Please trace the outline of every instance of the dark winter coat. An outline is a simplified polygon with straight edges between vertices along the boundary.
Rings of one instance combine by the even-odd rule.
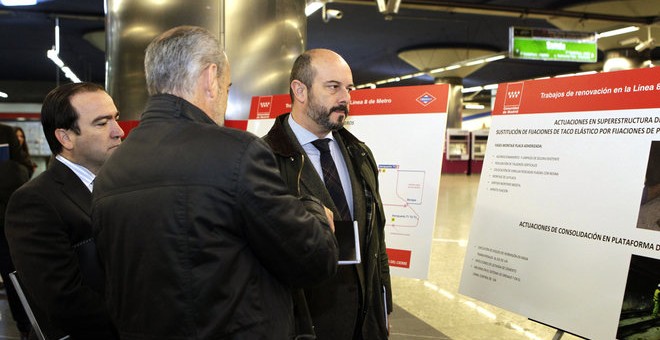
[[[362,339],[387,339],[386,315],[392,311],[392,298],[388,260],[384,238],[385,217],[378,189],[378,169],[370,149],[344,128],[332,134],[341,147],[349,170],[353,190],[354,216],[358,223],[362,247],[362,263],[358,265],[340,265],[336,276],[320,284],[305,289],[305,296],[311,315],[316,335],[319,340],[335,340],[352,339],[356,322],[364,321],[362,327]],[[293,194],[312,195],[320,199],[323,204],[331,208],[337,217],[338,213],[323,182],[297,140],[287,121],[290,114],[285,114],[277,117],[274,125],[264,138],[275,154],[282,176]]]
[[[203,112],[185,100],[171,95],[157,95],[150,98],[140,123],[104,165],[95,181],[93,215],[94,230],[100,255],[106,271],[107,302],[122,339],[291,339],[293,326],[291,287],[315,284],[335,274],[337,257],[336,243],[319,201],[300,200],[290,194],[280,177],[273,155],[263,141],[248,132],[218,126]]]

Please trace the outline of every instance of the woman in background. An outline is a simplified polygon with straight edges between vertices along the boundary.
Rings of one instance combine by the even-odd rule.
[[[25,134],[22,128],[18,127],[14,128],[15,133],[20,145],[20,149],[23,157],[28,161],[30,166],[28,166],[29,172],[29,177],[32,177],[37,165],[33,162],[31,158],[26,140]]]

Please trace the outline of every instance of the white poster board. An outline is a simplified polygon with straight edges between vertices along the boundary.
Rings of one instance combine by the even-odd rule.
[[[447,104],[449,89],[447,85],[416,86],[361,90],[351,92],[350,113],[346,128],[371,148],[379,168],[379,188],[386,215],[386,243],[392,275],[424,279],[428,276],[430,251],[434,230],[442,161],[442,154],[447,117]],[[289,95],[284,95],[253,97],[247,130],[263,137],[270,129],[276,116],[291,111]]]
[[[574,77],[501,84],[498,90],[468,246],[459,292],[568,332],[592,339],[636,338],[649,331],[642,325],[652,322],[653,294],[660,281],[660,198],[649,194],[658,187],[657,181],[660,174],[660,67]]]

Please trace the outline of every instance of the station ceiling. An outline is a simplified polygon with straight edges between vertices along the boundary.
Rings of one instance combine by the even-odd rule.
[[[634,46],[634,40],[645,41],[660,33],[660,0],[579,1],[557,0],[458,0],[454,1],[402,0],[397,13],[380,13],[375,0],[336,0],[326,4],[326,9],[342,11],[341,19],[323,20],[321,10],[308,17],[307,48],[321,47],[333,49],[343,55],[352,67],[356,84],[368,84],[429,70],[476,57],[507,53],[509,44],[509,27],[557,28],[574,31],[597,32],[633,25],[640,27],[639,31],[616,37],[599,39],[598,62],[588,64],[523,60],[504,58],[468,71],[421,75],[381,86],[430,84],[441,78],[459,78],[464,87],[470,87],[592,70],[601,70],[606,51]],[[40,103],[47,92],[59,82],[67,81],[45,54],[54,44],[55,17],[60,19],[60,55],[82,80],[105,83],[105,53],[92,43],[105,35],[104,0],[40,0],[39,5],[27,7],[0,6],[0,91],[8,94],[8,98],[0,98],[0,102]],[[639,54],[645,59],[658,60],[658,49],[652,44]],[[487,93],[481,100],[489,100]]]

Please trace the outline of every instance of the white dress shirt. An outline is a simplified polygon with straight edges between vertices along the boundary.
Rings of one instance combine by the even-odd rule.
[[[94,174],[86,168],[78,164],[74,163],[62,156],[58,154],[55,158],[61,162],[73,171],[80,179],[87,188],[88,188],[91,193],[93,189],[93,182],[95,178],[95,174]]]
[[[319,176],[323,181],[323,173],[320,161],[320,151],[311,143],[319,138],[315,135],[301,126],[293,119],[292,115],[289,115],[288,122],[299,143],[300,143]],[[345,160],[337,142],[335,140],[331,132],[324,138],[328,138],[332,140],[329,144],[330,152],[337,169],[350,211],[352,217],[354,216],[353,209],[352,187],[349,174]]]

